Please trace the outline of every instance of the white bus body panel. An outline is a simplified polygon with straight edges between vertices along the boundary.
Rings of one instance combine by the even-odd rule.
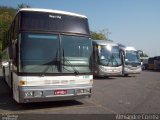
[[[24,102],[24,101],[19,100],[21,99],[20,91],[21,93],[22,91],[18,88],[26,88],[30,91],[31,89],[32,91],[37,90],[35,91],[40,90],[45,91],[50,90],[55,91],[53,90],[70,89],[88,89],[92,88],[93,79],[93,75],[86,75],[68,76],[17,76],[17,74],[13,73],[13,98],[19,103]],[[19,82],[21,81],[24,81],[25,83],[25,85],[19,86]],[[55,97],[57,96],[51,95],[45,96],[47,97]],[[69,96],[73,96],[71,95],[66,95],[66,97]],[[30,102],[28,99],[26,102]],[[33,102],[38,102],[36,101],[30,101]],[[61,97],[60,99],[57,100],[61,100]],[[73,95],[74,97],[76,96],[74,95]],[[44,100],[39,100],[42,101]],[[58,95],[57,97],[59,97]],[[56,87],[57,86],[59,87]]]

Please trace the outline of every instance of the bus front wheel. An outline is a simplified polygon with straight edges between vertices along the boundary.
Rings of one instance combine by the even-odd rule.
[[[128,77],[128,74],[124,74],[124,77]]]

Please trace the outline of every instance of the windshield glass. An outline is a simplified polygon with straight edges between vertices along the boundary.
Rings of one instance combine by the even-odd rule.
[[[120,66],[122,64],[121,59],[120,51],[118,46],[104,45],[102,46],[98,46],[99,48],[98,47],[99,57],[99,62],[101,65],[110,66]]]
[[[21,59],[20,70],[22,72],[36,72],[40,73],[44,71],[53,72],[58,72],[56,63],[57,63],[59,44],[59,40],[57,35],[43,34],[37,34],[23,33],[21,34],[20,51],[20,61]],[[50,68],[47,67],[50,66]]]
[[[91,61],[92,45],[91,39],[89,38],[75,36],[71,36],[63,35],[61,37],[61,41],[62,53],[61,57],[63,65],[62,71],[65,72],[75,72],[75,71],[80,73],[87,72],[91,72],[91,70],[89,68]]]
[[[140,57],[137,51],[126,51],[125,62],[128,63],[140,63]]]
[[[62,35],[50,34],[43,34],[27,33],[23,33],[21,34],[20,45],[20,72],[31,73],[38,73],[42,74],[49,73],[77,73],[75,74],[82,73],[87,73],[91,72],[90,66],[91,60],[92,46],[91,41],[89,38],[73,36]]]

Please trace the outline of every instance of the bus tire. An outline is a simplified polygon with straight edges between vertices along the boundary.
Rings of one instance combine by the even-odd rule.
[[[6,68],[2,67],[2,73],[3,71],[2,76],[3,74],[2,78],[5,82],[5,69]]]
[[[124,74],[124,77],[128,77],[128,74]]]
[[[11,89],[13,92],[13,73],[11,71],[10,75],[11,83]]]

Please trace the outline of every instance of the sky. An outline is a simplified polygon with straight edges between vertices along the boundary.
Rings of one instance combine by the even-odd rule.
[[[82,14],[87,16],[89,21],[90,30],[92,31],[96,31],[98,32],[105,29],[108,29],[110,33],[109,38],[115,42],[116,43],[121,43],[128,46],[133,46],[138,50],[142,50],[150,56],[150,57],[155,56],[160,56],[160,0],[78,0],[25,0],[0,0],[0,5],[3,6],[8,6],[17,8],[18,4],[24,3],[29,5],[34,8],[39,8],[52,9],[61,10]]]

